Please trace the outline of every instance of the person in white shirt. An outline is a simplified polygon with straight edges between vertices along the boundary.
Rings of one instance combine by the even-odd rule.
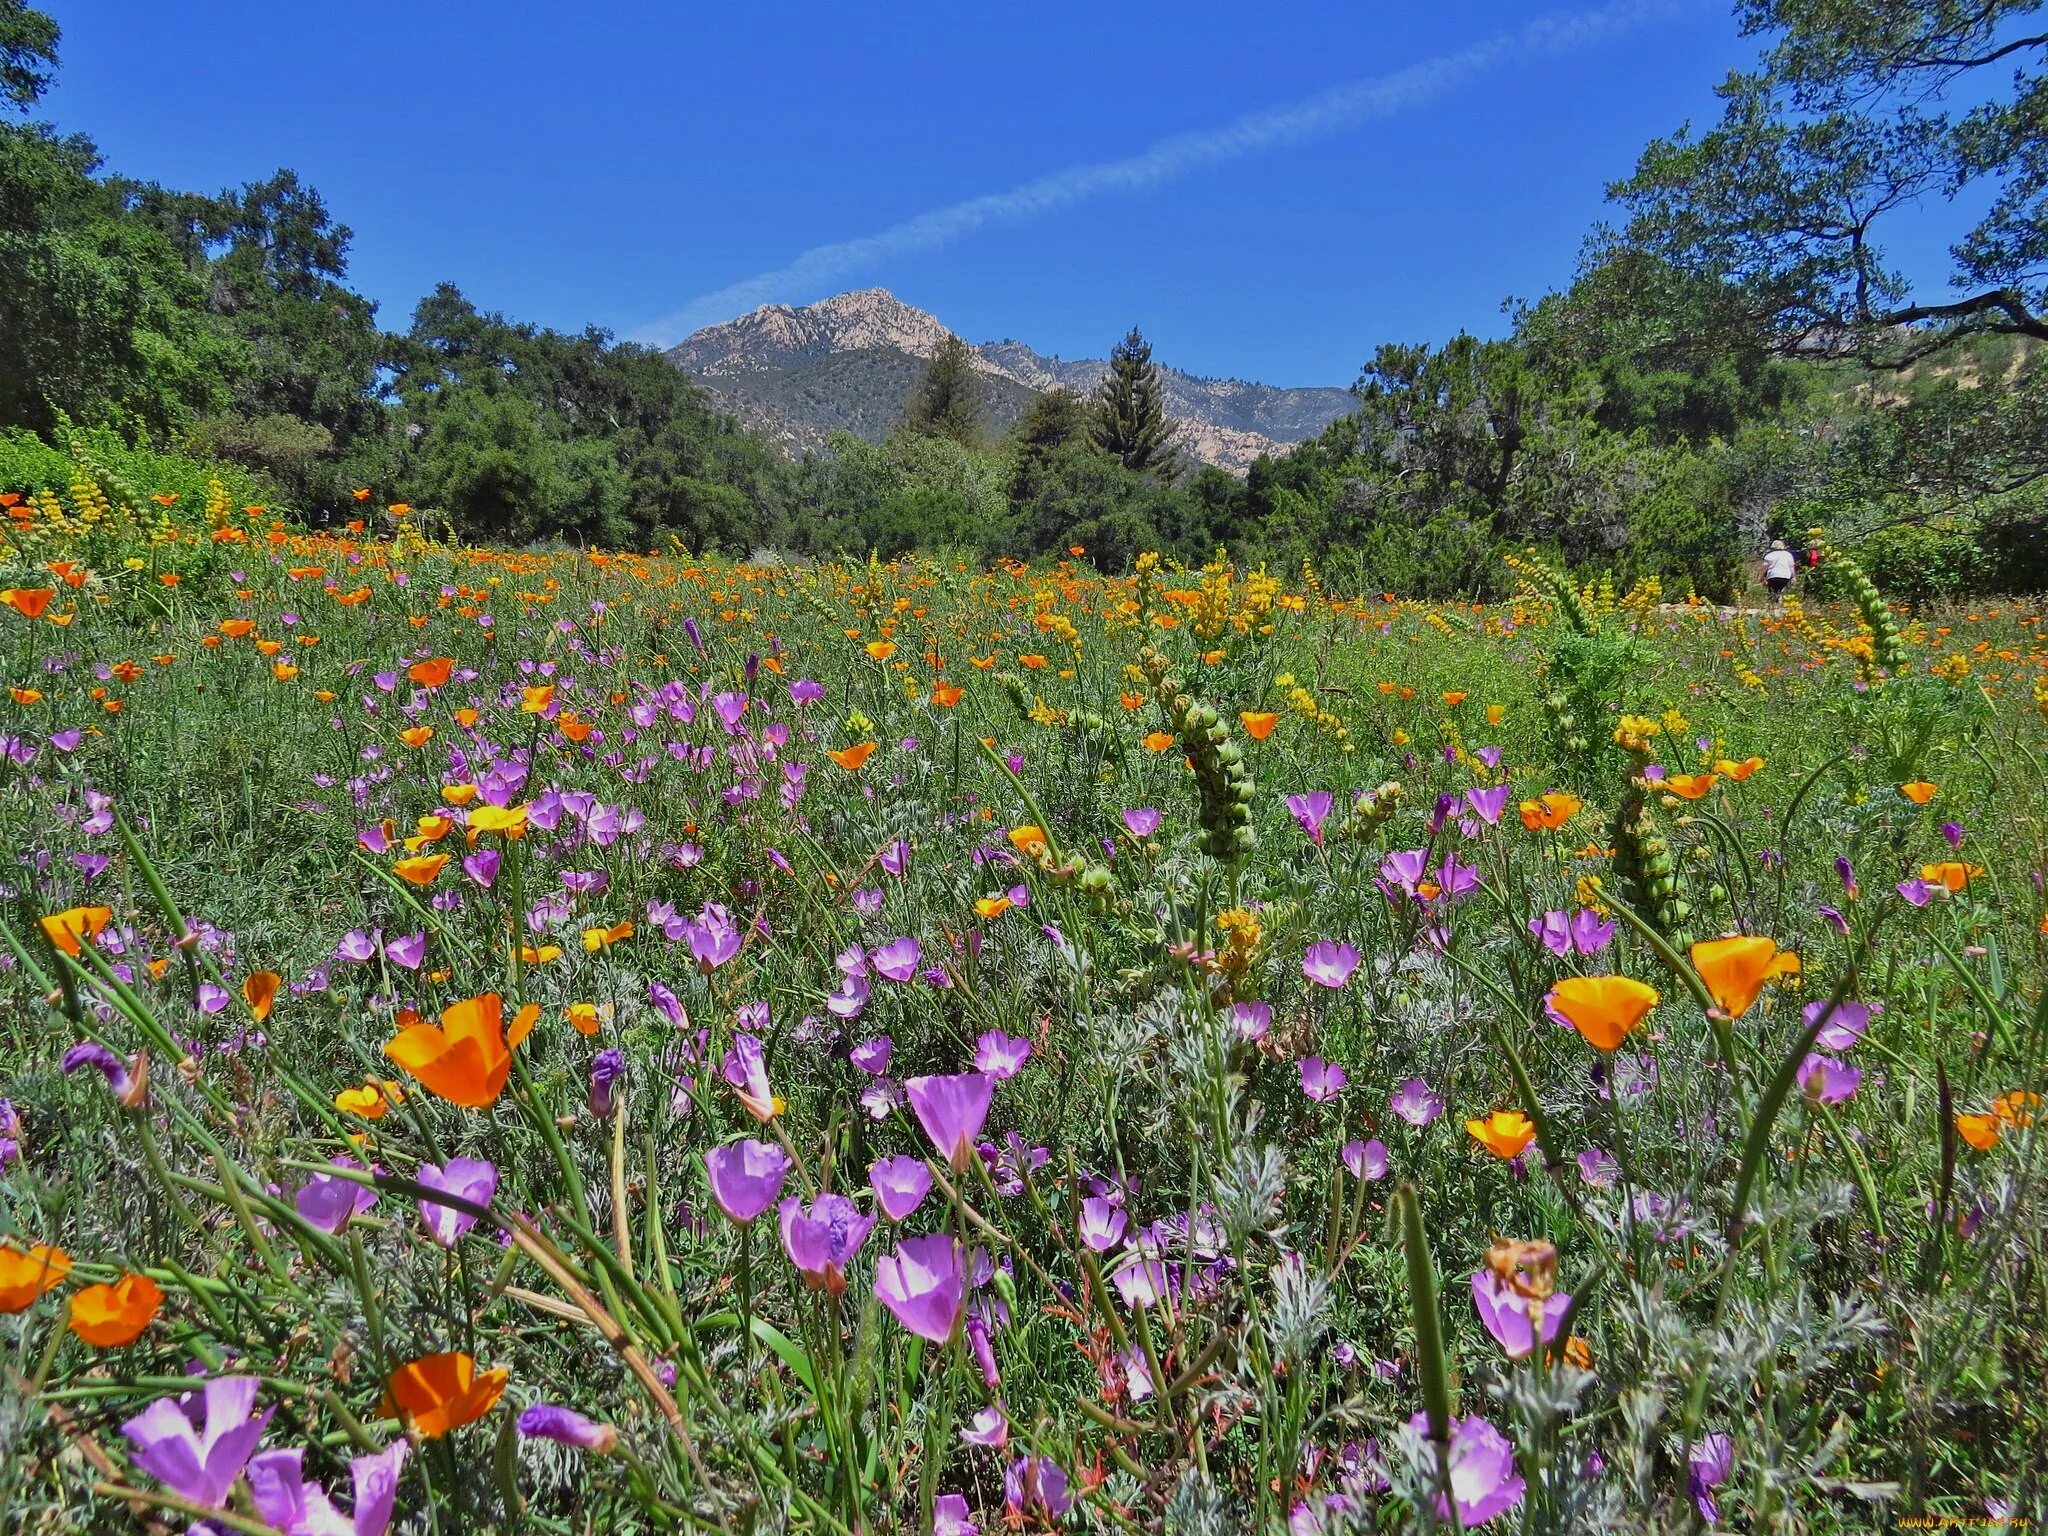
[[[1796,570],[1796,559],[1782,539],[1773,542],[1763,561],[1763,571],[1765,584],[1772,597],[1774,606],[1781,606],[1784,594],[1792,583]]]

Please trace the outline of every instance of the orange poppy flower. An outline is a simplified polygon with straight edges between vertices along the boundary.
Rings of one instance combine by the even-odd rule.
[[[40,919],[42,929],[53,945],[64,954],[75,957],[79,955],[81,939],[96,939],[112,919],[111,908],[102,906],[72,908]]]
[[[527,823],[528,808],[523,805],[514,807],[480,806],[468,813],[468,826],[471,833],[500,832],[510,838],[515,838],[522,834]]]
[[[1662,782],[1662,788],[1688,801],[1698,800],[1708,793],[1717,781],[1717,775],[1710,773],[1697,774],[1679,774],[1667,775]]]
[[[2030,1126],[2032,1122],[2032,1111],[2041,1105],[2040,1094],[2025,1090],[2016,1090],[1993,1100],[1991,1107],[1993,1114],[2002,1121],[2020,1127]]]
[[[1246,731],[1254,740],[1262,742],[1271,736],[1279,720],[1278,714],[1273,712],[1240,711],[1240,719]]]
[[[1899,792],[1912,803],[1923,806],[1929,803],[1939,790],[1935,783],[1927,781],[1912,781],[1899,786]]]
[[[164,1299],[160,1287],[145,1274],[126,1274],[114,1283],[93,1285],[74,1292],[69,1305],[69,1329],[85,1342],[99,1348],[123,1347],[135,1341],[155,1318]]]
[[[993,920],[1009,910],[1013,904],[1005,894],[992,897],[978,898],[974,904],[976,913],[985,920]]]
[[[259,1022],[268,1021],[281,987],[281,978],[278,973],[267,971],[249,973],[243,982],[242,994],[254,1017]]]
[[[1156,753],[1161,753],[1173,746],[1176,739],[1172,732],[1154,731],[1144,736],[1142,743],[1147,750]]]
[[[598,1006],[588,1002],[571,1003],[566,1010],[566,1015],[573,1028],[581,1035],[592,1036],[598,1032],[602,1020]]]
[[[351,492],[353,499],[359,503],[368,501],[372,493],[369,488],[354,488]],[[361,531],[358,526],[355,531]]]
[[[395,1081],[370,1079],[360,1086],[342,1090],[334,1096],[334,1105],[339,1112],[375,1121],[384,1117],[393,1103],[403,1102],[404,1094]]]
[[[964,689],[959,686],[941,681],[934,684],[932,694],[932,702],[939,707],[950,708],[958,704],[964,695]]]
[[[296,664],[281,661],[273,663],[272,670],[274,678],[280,682],[287,682],[299,675],[301,669]]]
[[[1486,705],[1485,718],[1489,726],[1499,726],[1504,718],[1506,707],[1498,702]]]
[[[1047,847],[1047,838],[1043,829],[1035,825],[1026,825],[1012,829],[1007,836],[1018,852],[1034,857]]]
[[[403,1415],[423,1438],[435,1439],[482,1417],[500,1401],[508,1380],[508,1372],[502,1368],[477,1375],[473,1358],[464,1352],[454,1351],[426,1356],[398,1367],[389,1380],[382,1408],[387,1415]]]
[[[441,786],[440,796],[444,802],[453,806],[460,807],[468,805],[478,792],[477,785],[464,783]]]
[[[1713,765],[1714,772],[1736,782],[1744,782],[1765,766],[1765,760],[1757,756],[1751,756],[1738,762],[1725,759],[1717,759]]]
[[[1134,711],[1142,707],[1145,701],[1144,693],[1122,692],[1119,696],[1119,704],[1127,711]]]
[[[10,689],[11,696],[16,704],[25,706],[32,705],[40,701],[44,696],[42,692],[36,689],[13,685]]]
[[[339,605],[347,607],[358,606],[368,601],[372,594],[368,587],[362,587],[349,592],[335,592],[335,600]]]
[[[1569,1022],[1587,1041],[1601,1051],[1613,1052],[1627,1035],[1638,1027],[1659,998],[1658,991],[1630,977],[1611,976],[1573,977],[1562,980],[1552,989],[1546,1000],[1549,1009]]]
[[[514,1018],[509,1032],[504,1028],[501,996],[488,993],[454,1004],[443,1011],[439,1027],[415,1021],[385,1045],[383,1053],[438,1097],[465,1107],[484,1108],[494,1103],[502,1092],[510,1071],[511,1051],[521,1043],[539,1015],[538,1004],[529,1004]]]
[[[417,819],[417,833],[404,839],[408,853],[417,853],[420,849],[440,840],[453,830],[455,823],[453,818],[437,814],[424,814]]]
[[[589,737],[595,728],[593,723],[582,720],[572,712],[564,711],[556,720],[556,728],[565,739],[575,743],[581,743]]]
[[[0,591],[0,600],[26,618],[33,619],[41,616],[55,596],[54,588],[17,589],[9,588]]]
[[[1565,792],[1553,792],[1532,800],[1523,800],[1518,807],[1521,820],[1527,830],[1559,830],[1582,808],[1583,803],[1577,797]]]
[[[457,723],[465,729],[473,729],[480,718],[480,711],[470,707],[458,708],[454,713]]]
[[[1510,1159],[1519,1156],[1534,1138],[1534,1126],[1526,1116],[1515,1110],[1497,1110],[1482,1119],[1468,1119],[1464,1124],[1469,1134],[1497,1158]]]
[[[583,930],[582,935],[583,946],[587,952],[595,953],[630,936],[635,931],[632,921],[624,921],[609,928],[592,928]]]
[[[528,964],[537,964],[548,963],[560,958],[562,954],[560,946],[553,944],[544,944],[539,946],[522,945],[520,951],[522,962]]]
[[[878,662],[887,662],[895,653],[897,648],[893,642],[884,640],[868,642],[864,648],[867,655]]]
[[[1978,1152],[1989,1152],[1997,1144],[2001,1134],[2000,1120],[1993,1114],[1962,1114],[1955,1115],[1955,1126],[1958,1133],[1967,1144]]]
[[[862,768],[876,748],[876,743],[867,741],[842,749],[830,749],[827,755],[844,770],[856,772]]]
[[[1441,696],[1443,703],[1448,707],[1454,708],[1463,703],[1468,695],[1461,691],[1445,691]]]
[[[432,884],[448,862],[450,856],[446,854],[420,855],[399,860],[394,865],[394,872],[408,882],[422,887]]]
[[[221,620],[217,626],[220,634],[231,639],[244,638],[253,632],[255,625],[253,620],[242,618]]]
[[[1963,891],[1972,880],[1985,873],[1983,867],[1954,861],[1945,861],[1941,863],[1922,865],[1919,876],[1926,883],[1940,885],[1953,895]]]
[[[1760,936],[1737,936],[1694,943],[1690,950],[1691,961],[1720,1009],[1731,1018],[1740,1018],[1753,1006],[1765,984],[1776,977],[1800,973],[1800,961],[1797,953],[1780,951],[1773,940]]]
[[[1037,670],[1045,668],[1049,664],[1046,655],[1035,653],[1019,655],[1019,663],[1028,670]]]
[[[62,1282],[71,1269],[71,1259],[62,1249],[44,1245],[35,1245],[24,1250],[10,1244],[0,1244],[0,1313],[15,1314],[25,1311],[42,1295]]]
[[[542,714],[551,705],[555,691],[552,685],[527,686],[522,689],[521,712],[528,714]]]

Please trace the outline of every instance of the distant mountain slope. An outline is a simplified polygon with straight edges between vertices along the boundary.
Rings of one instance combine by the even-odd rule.
[[[843,294],[798,309],[774,304],[694,334],[669,352],[670,358],[714,393],[740,418],[794,453],[819,449],[834,430],[879,440],[900,417],[904,402],[949,331],[937,319],[878,288]],[[1182,424],[1181,443],[1191,457],[1241,473],[1261,453],[1281,453],[1354,408],[1350,392],[1330,387],[1287,388],[1193,376],[1162,365],[1167,411]],[[990,425],[999,431],[1014,423],[1037,393],[1063,386],[1087,394],[1108,366],[1104,360],[1065,360],[1040,354],[1020,341],[1001,341],[974,348],[976,365],[987,381]]]

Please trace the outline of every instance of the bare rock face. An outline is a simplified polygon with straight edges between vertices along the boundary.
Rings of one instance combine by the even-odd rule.
[[[845,293],[802,307],[771,305],[694,334],[667,353],[671,360],[707,387],[726,408],[794,454],[821,449],[835,430],[879,440],[898,417],[924,366],[951,332],[935,317],[878,288]],[[1176,440],[1190,458],[1241,474],[1261,454],[1279,455],[1355,407],[1349,391],[1328,387],[1289,388],[1195,376],[1161,365],[1167,410],[1178,423]],[[989,383],[989,420],[998,431],[1014,422],[1037,394],[1063,386],[1086,396],[1108,368],[1103,359],[1065,360],[1040,354],[1022,342],[1006,340],[972,348],[976,368]]]

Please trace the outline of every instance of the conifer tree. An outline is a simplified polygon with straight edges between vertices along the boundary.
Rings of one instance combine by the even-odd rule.
[[[1171,481],[1176,467],[1169,440],[1175,425],[1164,415],[1163,384],[1158,367],[1152,362],[1150,346],[1136,327],[1112,351],[1109,369],[1095,393],[1094,437],[1098,445],[1133,471],[1151,473],[1161,480]]]
[[[945,437],[971,447],[982,443],[984,432],[984,388],[973,366],[969,347],[956,336],[947,335],[905,406],[905,424],[914,432],[926,436]]]

